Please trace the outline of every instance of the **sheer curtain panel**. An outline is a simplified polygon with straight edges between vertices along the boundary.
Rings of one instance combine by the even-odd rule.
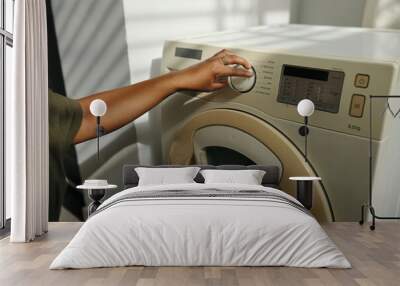
[[[13,51],[14,63],[12,91],[6,98],[6,187],[11,189],[11,233],[10,242],[26,242],[30,241],[46,232],[48,227],[48,130],[48,111],[47,32],[45,0],[16,0],[15,5],[15,20],[14,47]]]

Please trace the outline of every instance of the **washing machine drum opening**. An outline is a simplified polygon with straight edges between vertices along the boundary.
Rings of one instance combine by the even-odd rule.
[[[264,144],[249,134],[243,131],[233,127],[217,125],[213,125],[197,129],[193,137],[194,159],[197,164],[224,165],[234,164],[235,165],[271,165],[278,166],[281,173],[282,169],[282,165],[278,157]]]
[[[203,149],[206,154],[207,163],[211,165],[244,165],[246,166],[251,165],[255,165],[256,163],[244,155],[236,151],[229,148],[217,146],[210,146]]]

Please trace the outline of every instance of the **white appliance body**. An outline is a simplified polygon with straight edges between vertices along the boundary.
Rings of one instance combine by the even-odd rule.
[[[288,183],[286,176],[315,175],[322,177],[322,182],[317,187],[326,220],[355,221],[360,219],[360,206],[368,201],[369,178],[369,123],[370,116],[369,95],[394,95],[399,93],[400,33],[395,31],[366,29],[293,25],[253,27],[247,30],[216,33],[182,40],[167,41],[164,46],[162,65],[162,72],[166,73],[172,70],[181,70],[213,55],[225,47],[251,61],[256,73],[255,87],[246,93],[240,93],[228,87],[213,93],[197,93],[189,91],[181,91],[171,96],[162,105],[162,138],[164,163],[212,163],[206,150],[233,150],[256,164],[276,164],[282,167],[282,190],[295,194],[295,185]],[[373,99],[373,200],[378,215],[400,215],[400,176],[396,173],[400,162],[400,120],[389,111],[396,113],[400,105],[400,100]],[[303,121],[296,111],[296,103],[303,98],[310,98],[316,104],[316,110],[309,120],[308,153],[309,165],[302,161],[303,167],[292,167],[300,162],[298,158],[304,151],[304,137],[298,133]],[[193,150],[190,161],[181,159],[188,148],[184,143],[186,138]],[[255,119],[254,123],[248,120],[247,125],[238,128],[249,116]],[[293,157],[284,158],[286,154],[280,147],[285,148]],[[274,129],[265,138],[261,138],[270,128]],[[270,147],[268,142],[275,142],[279,147]],[[266,132],[262,130],[264,123]]]

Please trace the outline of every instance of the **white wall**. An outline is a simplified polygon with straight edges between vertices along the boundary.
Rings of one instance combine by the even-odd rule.
[[[366,6],[363,24],[364,26],[369,27],[387,28],[396,29],[400,29],[400,0],[378,0],[380,1],[372,0],[366,0]]]
[[[289,19],[289,0],[250,0],[246,1],[230,0],[204,0],[200,1],[172,0],[167,1],[163,0],[123,0],[124,5],[127,39],[130,62],[131,78],[135,81],[140,81],[148,78],[151,59],[161,56],[163,44],[165,40],[216,31],[272,23],[287,23]]]
[[[362,26],[364,8],[366,0],[292,0],[291,22],[294,23],[306,24],[321,25],[348,26]]]

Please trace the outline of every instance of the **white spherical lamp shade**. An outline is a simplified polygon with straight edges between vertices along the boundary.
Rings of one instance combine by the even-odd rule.
[[[102,116],[106,113],[107,109],[107,105],[106,104],[103,100],[99,99],[96,99],[92,101],[90,105],[90,111],[92,115],[97,116]]]
[[[310,100],[308,99],[304,99],[300,101],[297,106],[297,110],[300,116],[307,117],[312,115],[315,109],[314,103]]]

